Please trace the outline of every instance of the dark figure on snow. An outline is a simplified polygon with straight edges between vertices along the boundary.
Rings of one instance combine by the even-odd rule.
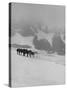
[[[32,50],[22,49],[18,48],[17,50],[17,54],[20,55],[24,54],[22,55],[24,56],[28,56],[26,57],[30,56],[29,57],[33,56],[33,58],[36,53],[37,55],[37,52],[33,52]]]

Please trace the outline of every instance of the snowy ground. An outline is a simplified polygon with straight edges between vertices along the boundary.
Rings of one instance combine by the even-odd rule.
[[[12,78],[11,76],[12,80],[12,85],[13,87],[26,86],[42,85],[51,85],[64,84],[65,82],[65,69],[64,60],[65,60],[64,56],[55,56],[57,55],[53,56],[49,56],[45,55],[44,56],[40,55],[34,58],[32,57],[33,58],[27,57],[29,58],[17,55],[16,51],[13,47],[12,49],[11,54],[11,66],[12,72],[11,70],[12,74]]]

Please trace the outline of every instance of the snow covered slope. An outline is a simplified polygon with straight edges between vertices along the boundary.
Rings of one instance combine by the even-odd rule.
[[[24,37],[22,36],[18,33],[17,33],[12,37],[11,38],[11,44],[14,44],[25,45],[33,46],[31,47],[34,48],[33,43],[32,45],[33,39],[35,37],[32,36],[28,37]]]
[[[11,67],[12,67],[11,69],[12,75],[11,79],[12,77],[12,86],[15,87],[25,86],[40,85],[55,85],[64,84],[65,82],[65,66],[60,64],[56,64],[55,62],[49,62],[50,60],[51,59],[47,56],[46,55],[44,59],[41,59],[37,58],[39,59],[35,58],[29,58],[18,55],[17,54],[15,49],[12,49],[11,54],[11,60],[12,58],[11,63]],[[55,59],[57,59],[56,57]]]

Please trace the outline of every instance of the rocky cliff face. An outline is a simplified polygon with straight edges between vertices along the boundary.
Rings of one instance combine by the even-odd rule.
[[[37,36],[34,37],[33,42],[35,48],[39,50],[43,50],[49,52],[47,53],[52,53],[57,52],[57,54],[62,55],[66,54],[65,53],[65,44],[62,40],[60,36],[61,35],[54,35],[52,39],[52,46],[50,43],[47,39],[43,38],[45,39],[40,39],[39,41]],[[50,36],[50,38],[51,38],[51,37]]]
[[[51,46],[47,39],[42,39],[38,40],[37,37],[38,36],[35,36],[33,42],[34,45],[36,49],[48,51],[49,50],[51,50]]]
[[[65,44],[59,35],[57,37],[56,34],[53,38],[52,42],[53,50],[59,54],[64,55],[65,53]]]

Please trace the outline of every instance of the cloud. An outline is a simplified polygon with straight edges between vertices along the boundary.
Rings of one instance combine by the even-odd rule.
[[[57,27],[62,28],[65,26],[65,7],[63,6],[49,5],[42,5],[38,4],[40,5],[34,4],[28,4],[20,3],[22,4],[18,3],[12,3],[12,23],[13,25],[12,26],[16,28],[21,28],[21,29],[25,26],[27,25],[25,24],[29,24],[29,25],[38,23],[38,22],[42,23],[46,23],[47,24],[49,28]]]

